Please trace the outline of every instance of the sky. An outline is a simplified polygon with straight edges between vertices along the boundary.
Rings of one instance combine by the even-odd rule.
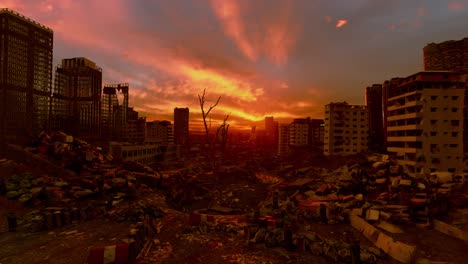
[[[422,48],[429,43],[468,38],[468,0],[153,0],[79,0],[0,0],[0,7],[8,7],[54,30],[54,68],[63,58],[88,57],[103,69],[103,84],[130,83],[130,105],[148,120],[172,120],[174,107],[189,107],[191,127],[196,130],[201,127],[201,114],[198,98],[206,88],[207,107],[221,97],[219,104],[212,112],[211,120],[214,125],[230,113],[229,122],[232,129],[246,129],[253,125],[263,130],[264,116],[273,116],[281,122],[304,117],[323,118],[324,105],[331,102],[346,101],[351,104],[365,104],[365,87],[396,77],[405,77],[423,70]]]

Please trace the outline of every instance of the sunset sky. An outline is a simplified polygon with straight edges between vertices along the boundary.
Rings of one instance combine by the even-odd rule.
[[[263,116],[272,115],[284,122],[299,117],[323,118],[324,105],[332,101],[347,101],[353,104],[364,104],[364,87],[395,77],[405,77],[423,69],[422,48],[428,43],[468,37],[468,0],[290,0],[162,0],[156,1],[132,0],[26,0],[20,1],[0,0],[0,7],[8,7],[53,29],[54,33],[54,67],[64,58],[87,57],[103,68],[103,83],[129,82],[130,86],[130,105],[150,120],[172,119],[174,107],[190,107],[192,125],[196,125],[201,116],[197,96],[207,89],[207,98],[213,102],[221,95],[220,105],[213,111],[213,120],[221,119],[226,114],[231,113],[230,123],[233,128],[244,128],[254,124],[263,129]]]

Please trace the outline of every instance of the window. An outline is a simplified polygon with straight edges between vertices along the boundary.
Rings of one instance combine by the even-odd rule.
[[[458,96],[452,96],[452,100],[457,100],[458,98]]]
[[[454,168],[450,168],[449,167],[448,172],[452,173],[455,173],[456,169]]]
[[[457,112],[458,109],[456,108],[452,108],[452,112]]]
[[[448,145],[452,148],[454,148],[458,147],[458,144],[450,144]]]
[[[431,120],[430,123],[431,121],[431,125],[433,125],[437,124],[437,120]]]
[[[454,126],[459,126],[459,120],[451,120],[451,125]]]
[[[447,99],[448,97],[449,96],[444,96],[444,99]]]
[[[457,137],[458,133],[459,132],[452,132],[452,137]]]
[[[430,134],[432,136],[436,136],[437,134],[437,132],[431,131]]]
[[[431,100],[436,100],[438,97],[439,96],[431,96]]]
[[[437,108],[435,107],[431,107],[430,111],[432,112],[436,112],[437,110]]]

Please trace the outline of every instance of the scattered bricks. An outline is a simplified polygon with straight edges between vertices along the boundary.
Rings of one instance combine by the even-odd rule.
[[[78,208],[74,207],[71,210],[71,220],[72,222],[77,221],[81,220],[80,219],[80,212]]]
[[[54,220],[53,216],[54,216],[52,213],[48,212],[45,213],[46,229],[49,230],[54,228]]]
[[[15,232],[17,229],[17,216],[12,213],[8,213],[7,217],[8,227],[8,231],[11,232]]]
[[[244,239],[248,240],[246,241],[250,240],[251,232],[250,226],[249,225],[245,225],[247,226],[244,226]]]
[[[70,225],[72,223],[72,219],[70,210],[66,210],[64,211],[63,212],[63,216],[64,224],[66,225]]]
[[[56,211],[52,214],[54,215],[54,219],[55,227],[62,227],[63,225],[63,218],[62,211]]]
[[[80,212],[79,217],[80,215],[80,221],[83,221],[81,222],[88,220],[88,216],[86,210],[87,212],[86,208],[80,208]]]
[[[302,236],[298,236],[297,239],[297,248],[299,252],[304,253],[306,250],[305,242],[305,238]]]
[[[277,220],[273,219],[268,219],[267,222],[268,228],[271,230],[275,230],[277,226]]]
[[[279,198],[279,192],[274,192],[273,195],[273,210],[275,210],[279,209],[279,203],[278,205],[279,200],[278,202]]]

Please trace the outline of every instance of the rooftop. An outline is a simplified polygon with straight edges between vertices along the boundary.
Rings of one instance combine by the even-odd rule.
[[[31,24],[35,26],[37,26],[51,33],[53,33],[53,30],[50,28],[35,21],[29,18],[25,17],[25,16],[14,11],[8,8],[0,8],[0,14],[5,13],[7,13],[13,15],[18,18],[22,19],[22,20]]]

